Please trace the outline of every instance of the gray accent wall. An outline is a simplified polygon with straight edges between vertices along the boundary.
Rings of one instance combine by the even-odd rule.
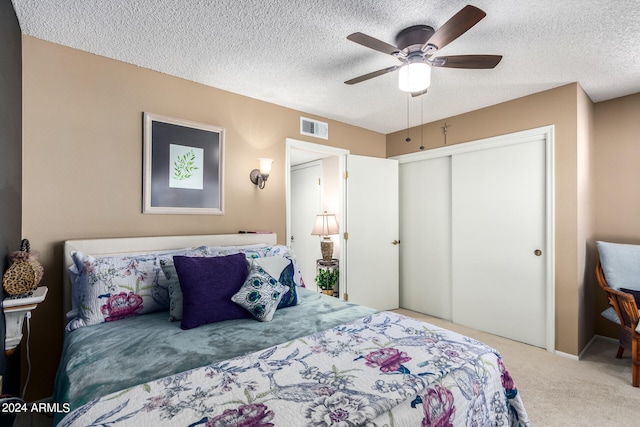
[[[8,254],[19,249],[21,237],[22,219],[22,79],[21,31],[11,0],[0,0],[0,267],[3,274],[8,267]],[[0,373],[3,377],[3,391],[9,388],[7,372],[8,361],[4,354],[4,316],[0,316]],[[4,298],[4,291],[0,286],[0,297]],[[18,373],[12,371],[9,377],[15,377]]]

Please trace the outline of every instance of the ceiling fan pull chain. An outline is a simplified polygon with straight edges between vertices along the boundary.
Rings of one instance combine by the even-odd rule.
[[[423,118],[423,113],[424,97],[421,97],[420,101],[421,105],[420,114],[421,115],[420,119],[421,127],[420,125],[421,133],[421,144],[419,148],[420,150],[424,150],[425,149],[423,141],[423,125],[424,127]]]
[[[407,93],[407,135],[405,140],[407,143],[411,141],[411,139],[409,135],[410,124],[409,111],[409,107],[410,95],[411,94]]]

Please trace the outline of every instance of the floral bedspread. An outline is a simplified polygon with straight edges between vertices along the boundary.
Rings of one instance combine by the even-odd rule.
[[[409,426],[529,426],[529,420],[515,385],[497,352],[480,342],[447,330],[394,313],[382,312],[343,325],[258,352],[181,373],[111,394],[90,402],[67,415],[59,426],[129,425],[224,426]]]

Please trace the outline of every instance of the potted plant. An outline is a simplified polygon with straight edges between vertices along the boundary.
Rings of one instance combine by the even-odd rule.
[[[322,293],[329,295],[334,295],[334,288],[338,280],[338,270],[330,269],[320,269],[315,279],[317,286],[321,289]]]

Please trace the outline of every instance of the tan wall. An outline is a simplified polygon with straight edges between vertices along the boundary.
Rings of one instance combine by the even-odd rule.
[[[595,158],[595,181],[596,195],[595,212],[596,232],[595,239],[623,243],[640,244],[640,93],[633,95],[595,104],[594,112]],[[595,298],[595,313],[596,333],[617,337],[617,328],[597,314],[608,306],[603,292],[597,292]],[[595,268],[595,259],[589,268]]]
[[[444,146],[443,124],[450,125],[447,132],[448,145],[472,141],[548,125],[555,125],[555,236],[556,339],[556,350],[575,355],[581,350],[579,342],[579,322],[581,307],[580,285],[583,275],[579,272],[578,231],[578,193],[577,189],[578,165],[578,95],[583,92],[577,84],[568,85],[440,121],[423,125],[422,133],[426,150]],[[421,132],[419,128],[411,128],[409,134],[413,139],[411,143],[404,142],[408,132],[402,131],[387,135],[387,157],[417,151]]]
[[[244,229],[274,230],[283,244],[285,237],[285,141],[286,137],[318,143],[324,141],[299,135],[299,112],[40,40],[23,35],[23,236],[31,240],[32,248],[39,250],[45,273],[42,285],[49,287],[49,295],[34,313],[32,321],[32,349],[33,369],[27,398],[31,400],[51,395],[63,337],[62,296],[62,242],[67,239],[130,236],[231,233]],[[190,215],[145,215],[141,213],[142,195],[142,112],[150,112],[220,126],[226,128],[225,155],[225,216]],[[351,150],[355,154],[385,157],[385,135],[328,120],[330,139],[324,144]],[[250,183],[248,175],[258,164],[257,157],[270,157],[274,159],[273,169],[265,189],[260,191]]]

